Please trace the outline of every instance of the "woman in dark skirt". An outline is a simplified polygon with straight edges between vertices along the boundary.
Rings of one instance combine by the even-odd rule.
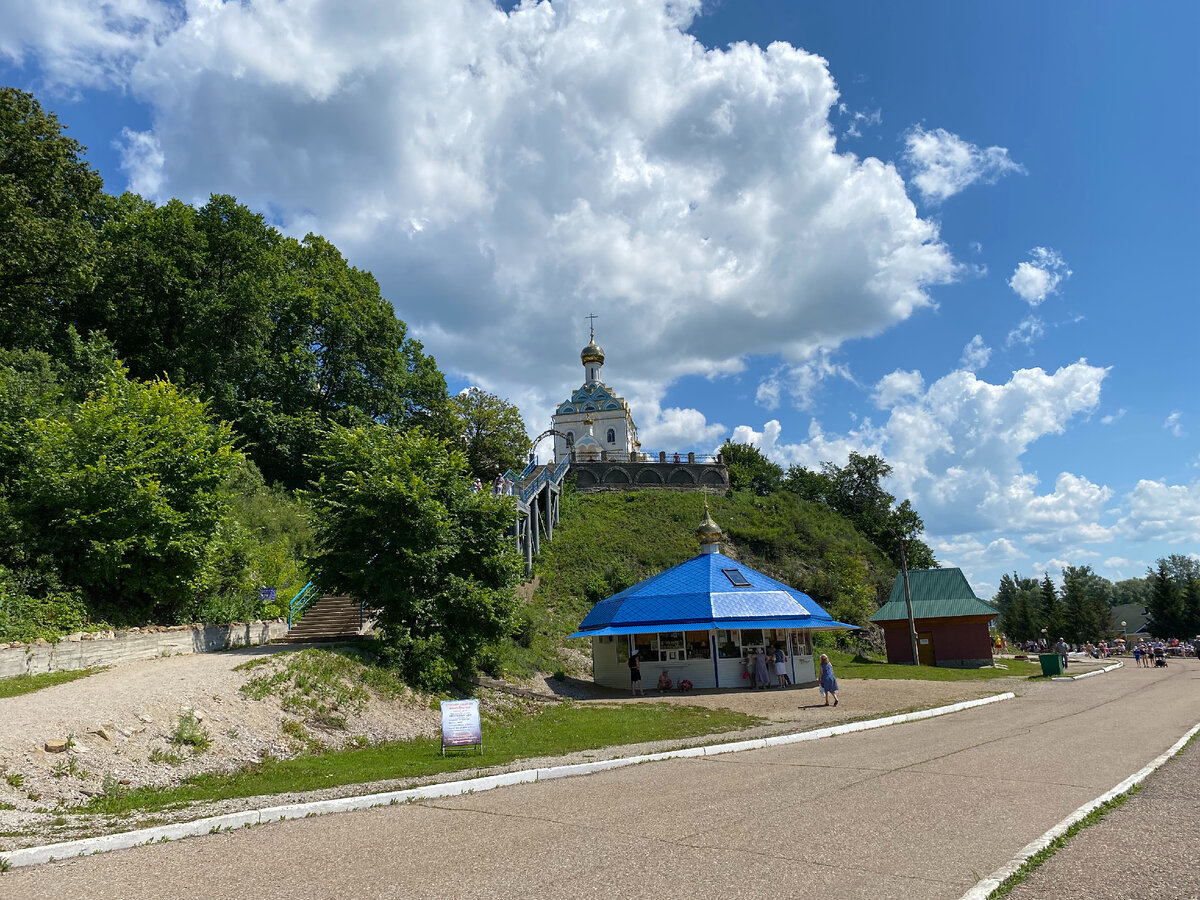
[[[630,670],[631,684],[631,694],[635,695],[639,693],[644,696],[644,691],[641,684],[641,677],[639,653],[638,649],[634,648],[631,652],[628,661],[628,666]]]
[[[829,706],[829,698],[833,696],[833,705],[837,706],[839,701],[837,695],[838,688],[838,683],[833,671],[832,666],[826,654],[822,654],[820,658],[820,675],[819,682],[820,686],[825,693],[825,705]]]

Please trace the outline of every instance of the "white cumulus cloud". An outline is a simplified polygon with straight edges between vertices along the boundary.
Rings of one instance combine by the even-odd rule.
[[[621,351],[624,381],[652,404],[682,375],[736,373],[750,355],[777,355],[788,365],[787,390],[804,394],[803,379],[828,377],[818,355],[854,338],[877,334],[931,304],[928,287],[955,279],[959,270],[933,222],[919,216],[894,165],[840,151],[831,118],[840,96],[825,59],[785,43],[706,48],[687,32],[700,0],[527,0],[506,13],[487,0],[410,4],[390,0],[220,3],[129,0],[94,6],[55,2],[21,5],[6,22],[3,52],[36,56],[63,81],[115,84],[151,109],[151,127],[125,137],[125,163],[132,185],[155,196],[204,201],[211,192],[229,192],[296,234],[312,229],[330,237],[355,264],[373,270],[400,315],[450,372],[522,402],[532,428],[576,380],[574,359],[586,336],[582,315],[597,312],[597,339]],[[70,8],[79,11],[77,28],[44,11]]]
[[[1025,171],[1023,167],[1011,159],[1006,148],[996,146],[981,148],[942,128],[927,131],[915,125],[905,136],[905,159],[914,171],[912,180],[926,202],[938,203],[958,193],[975,182],[993,183],[1006,174]]]
[[[866,419],[846,435],[827,434],[815,419],[811,422],[807,439],[794,443],[784,440],[780,423],[771,419],[760,432],[744,424],[734,429],[733,440],[753,444],[782,464],[796,463],[815,469],[823,460],[843,465],[851,451],[882,454],[893,467],[892,492],[912,499],[932,535],[959,535],[1018,530],[1037,540],[1105,541],[1111,538],[1111,527],[1097,524],[1113,491],[1072,473],[1060,473],[1050,491],[1041,487],[1037,475],[1025,471],[1021,459],[1031,444],[1047,435],[1062,433],[1073,418],[1095,410],[1107,369],[1080,361],[1050,373],[1036,367],[1015,371],[1005,384],[988,383],[967,370],[956,370],[927,385],[920,372],[899,370],[883,376],[872,394],[876,405],[888,411],[887,423],[877,426]],[[1002,544],[994,552],[1008,551]]]
[[[975,371],[986,366],[991,356],[991,349],[985,343],[981,335],[976,334],[964,348],[961,359],[962,367],[971,371]]]
[[[1011,289],[1032,306],[1037,306],[1051,294],[1057,292],[1059,285],[1073,274],[1061,254],[1054,250],[1042,247],[1035,247],[1030,252],[1030,260],[1019,263],[1008,283]]]
[[[1194,544],[1200,542],[1200,481],[1186,485],[1171,485],[1162,480],[1141,479],[1128,497],[1128,515],[1120,522],[1124,532],[1137,539],[1160,541],[1175,544],[1185,543]]]

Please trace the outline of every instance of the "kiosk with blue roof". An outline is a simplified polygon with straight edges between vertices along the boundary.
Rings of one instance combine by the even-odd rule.
[[[776,650],[782,650],[792,684],[814,683],[812,636],[814,631],[847,630],[858,627],[835,621],[806,594],[728,558],[720,552],[721,531],[706,508],[705,517],[696,532],[702,550],[697,556],[597,603],[570,638],[591,638],[594,682],[616,688],[629,688],[628,660],[632,650],[638,650],[647,683],[652,686],[662,668],[667,668],[674,683],[687,679],[695,688],[740,688],[748,686],[745,661],[751,651],[766,651],[773,660]]]

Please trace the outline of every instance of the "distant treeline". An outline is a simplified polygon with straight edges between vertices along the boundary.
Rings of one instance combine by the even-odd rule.
[[[1149,613],[1148,631],[1156,637],[1192,638],[1200,633],[1200,562],[1191,556],[1173,555],[1158,560],[1145,577],[1127,579],[1114,583],[1093,572],[1089,566],[1068,566],[1063,569],[1061,592],[1045,573],[1041,580],[1016,574],[1003,575],[993,602],[999,610],[999,628],[1011,639],[1023,641],[1046,637],[1053,643],[1060,636],[1073,643],[1113,639],[1121,635],[1120,624],[1114,620],[1113,607],[1131,604],[1144,607]]]

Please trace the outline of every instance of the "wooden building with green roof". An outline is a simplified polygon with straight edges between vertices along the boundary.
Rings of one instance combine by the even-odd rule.
[[[993,663],[989,624],[998,614],[996,609],[976,596],[960,568],[938,568],[908,572],[920,665],[964,668],[988,666]],[[889,600],[871,617],[871,621],[884,629],[888,663],[913,663],[903,579],[897,575]]]

